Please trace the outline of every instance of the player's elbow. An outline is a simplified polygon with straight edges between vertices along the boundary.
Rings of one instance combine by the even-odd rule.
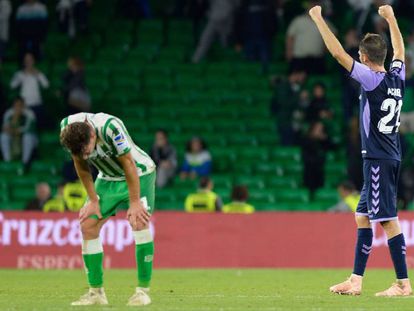
[[[343,60],[344,55],[343,51],[340,51],[336,49],[332,51],[331,50],[331,54],[337,61],[341,61],[342,58]]]
[[[403,49],[394,49],[394,58],[396,59],[400,59],[398,60],[404,61],[405,57],[405,50]]]

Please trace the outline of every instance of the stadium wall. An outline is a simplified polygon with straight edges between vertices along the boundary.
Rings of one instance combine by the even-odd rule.
[[[303,212],[291,213],[278,212],[258,213],[251,215],[203,214],[188,214],[177,212],[159,212],[154,215],[151,226],[156,242],[155,266],[159,268],[220,268],[243,267],[306,268],[327,268],[352,267],[355,237],[355,226],[352,214],[338,214]],[[76,214],[68,213],[0,212],[0,268],[61,269],[73,269],[82,268],[82,259],[80,255],[81,236]],[[105,251],[105,266],[116,268],[131,268],[135,266],[134,252],[134,240],[123,212],[106,223],[101,236]],[[385,233],[375,225],[374,249],[369,262],[369,267],[383,268],[391,266]],[[401,213],[400,218],[408,249],[408,264],[414,268],[414,256],[412,251],[414,244],[414,213]]]

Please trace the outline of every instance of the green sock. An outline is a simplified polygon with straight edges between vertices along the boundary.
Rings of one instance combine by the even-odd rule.
[[[154,243],[149,229],[141,231],[135,231],[134,235],[136,243],[136,258],[138,274],[138,287],[149,288],[152,276],[153,261],[154,249]]]
[[[103,249],[101,244],[99,238],[94,240],[84,240],[82,247],[82,253],[88,280],[89,285],[93,288],[97,288],[102,287],[103,283]]]

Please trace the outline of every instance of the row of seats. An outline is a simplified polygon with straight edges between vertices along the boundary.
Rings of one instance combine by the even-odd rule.
[[[190,22],[172,21],[165,29],[161,20],[150,20],[137,23],[117,20],[109,27],[102,25],[102,32],[94,32],[85,38],[77,39],[74,44],[69,43],[66,37],[52,32],[47,39],[45,50],[46,58],[38,67],[49,77],[52,84],[50,90],[44,93],[45,103],[50,106],[59,106],[59,100],[52,95],[60,87],[62,75],[66,69],[66,57],[76,50],[86,61],[86,78],[92,96],[94,112],[103,111],[121,117],[134,140],[147,151],[153,143],[155,129],[162,128],[169,130],[171,142],[176,146],[181,163],[186,143],[193,135],[199,135],[206,140],[213,158],[213,179],[216,185],[216,190],[227,203],[232,185],[242,183],[248,185],[251,201],[258,210],[321,210],[337,201],[335,185],[344,175],[344,155],[339,153],[329,153],[326,171],[327,189],[318,190],[315,203],[310,201],[308,191],[302,188],[303,167],[300,148],[280,147],[275,122],[270,113],[272,90],[260,64],[243,62],[243,55],[232,50],[213,47],[209,57],[211,61],[195,65],[186,62],[194,49]],[[34,165],[30,175],[18,177],[18,167],[13,165],[4,170],[0,164],[0,175],[14,177],[12,181],[1,183],[3,208],[22,208],[24,201],[34,196],[34,183],[45,179],[55,187],[60,180],[59,172],[63,162],[68,156],[58,144],[58,128],[40,135],[39,160]],[[196,182],[182,182],[177,177],[168,188],[157,190],[156,209],[182,209],[185,195],[196,189]],[[309,78],[308,89],[317,81],[323,81],[330,89],[329,98],[336,110],[340,104],[339,79],[329,76],[318,76]],[[103,10],[103,1],[95,6],[91,18],[94,23],[98,12],[108,23],[113,13]],[[278,60],[270,65],[270,72],[279,74],[286,73],[287,64]],[[18,65],[5,63],[3,79],[8,82]],[[216,56],[221,62],[211,62]],[[284,39],[278,37],[278,42]]]

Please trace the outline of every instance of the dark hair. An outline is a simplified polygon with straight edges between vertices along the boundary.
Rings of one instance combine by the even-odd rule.
[[[356,188],[354,184],[350,181],[347,180],[342,182],[337,186],[340,187],[346,190],[351,191],[351,192],[356,190]]]
[[[164,129],[159,128],[159,129],[156,130],[156,133],[162,133],[165,137],[166,138],[168,139],[169,136],[167,131]]]
[[[74,123],[67,125],[63,130],[60,135],[60,141],[63,146],[69,150],[72,154],[77,156],[81,155],[85,147],[89,144],[91,137],[91,130],[88,124],[84,122],[74,122]]]
[[[21,103],[25,104],[25,100],[20,96],[18,96],[14,98],[13,103],[13,104],[17,102],[18,101],[23,102]]]
[[[199,181],[199,188],[201,189],[205,189],[210,184],[211,180],[209,177],[201,177]]]
[[[76,66],[80,69],[84,69],[84,64],[80,57],[76,56],[72,56],[68,58],[73,61]]]
[[[374,63],[381,66],[383,65],[387,54],[387,46],[385,40],[381,36],[377,34],[367,33],[361,41],[359,46],[360,52],[366,54],[369,60]]]
[[[186,150],[187,152],[191,152],[191,147],[193,140],[199,140],[201,145],[201,150],[206,150],[207,148],[207,146],[204,140],[199,137],[196,136],[192,138],[187,142],[186,146]]]
[[[247,201],[248,197],[249,196],[247,187],[244,185],[236,185],[238,186],[234,186],[232,190],[231,197],[233,201],[238,201],[243,202]]]
[[[326,93],[326,87],[325,83],[321,81],[318,81],[314,83],[312,89],[315,89],[317,87],[321,87]]]

